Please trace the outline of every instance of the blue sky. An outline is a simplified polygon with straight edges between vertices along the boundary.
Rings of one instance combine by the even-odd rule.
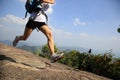
[[[56,0],[55,4],[50,6],[49,11],[48,9],[47,13],[49,17],[49,25],[51,28],[53,33],[55,44],[58,46],[80,46],[86,48],[90,48],[103,51],[108,51],[111,49],[116,56],[120,56],[120,33],[117,32],[117,28],[119,27],[120,21],[120,0]],[[13,40],[16,35],[20,35],[23,34],[25,24],[26,24],[28,18],[24,20],[21,18],[24,18],[25,12],[24,3],[25,5],[25,0],[12,0],[9,2],[8,3],[9,0],[0,0],[0,40]],[[36,45],[40,44],[44,44],[46,43],[46,39],[44,35],[40,32],[39,33],[35,30],[28,40],[26,42]]]

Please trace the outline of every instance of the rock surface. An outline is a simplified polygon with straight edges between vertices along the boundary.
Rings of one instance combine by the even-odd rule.
[[[0,44],[0,80],[112,80],[101,76],[99,76],[95,74],[83,71],[77,70],[74,69],[59,63],[50,63],[50,61],[41,57],[33,55],[32,53],[25,51],[12,47],[5,45],[1,43]]]

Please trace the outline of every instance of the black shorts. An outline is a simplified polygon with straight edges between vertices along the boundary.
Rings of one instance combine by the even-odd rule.
[[[44,25],[46,25],[46,23],[44,22],[38,22],[31,20],[29,20],[26,25],[27,28],[35,30],[33,29],[37,28],[38,28],[38,29]]]

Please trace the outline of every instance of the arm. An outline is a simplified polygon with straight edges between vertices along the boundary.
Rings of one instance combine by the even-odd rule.
[[[42,2],[53,4],[54,4],[55,0],[42,0]]]

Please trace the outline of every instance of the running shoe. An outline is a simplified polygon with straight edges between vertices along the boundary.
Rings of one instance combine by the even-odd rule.
[[[13,44],[14,48],[16,46],[19,41],[19,36],[16,36],[16,37],[12,44]]]
[[[51,59],[50,57],[51,60],[51,63],[53,63],[63,58],[64,57],[64,53],[60,53],[62,54],[55,54],[51,55]]]

